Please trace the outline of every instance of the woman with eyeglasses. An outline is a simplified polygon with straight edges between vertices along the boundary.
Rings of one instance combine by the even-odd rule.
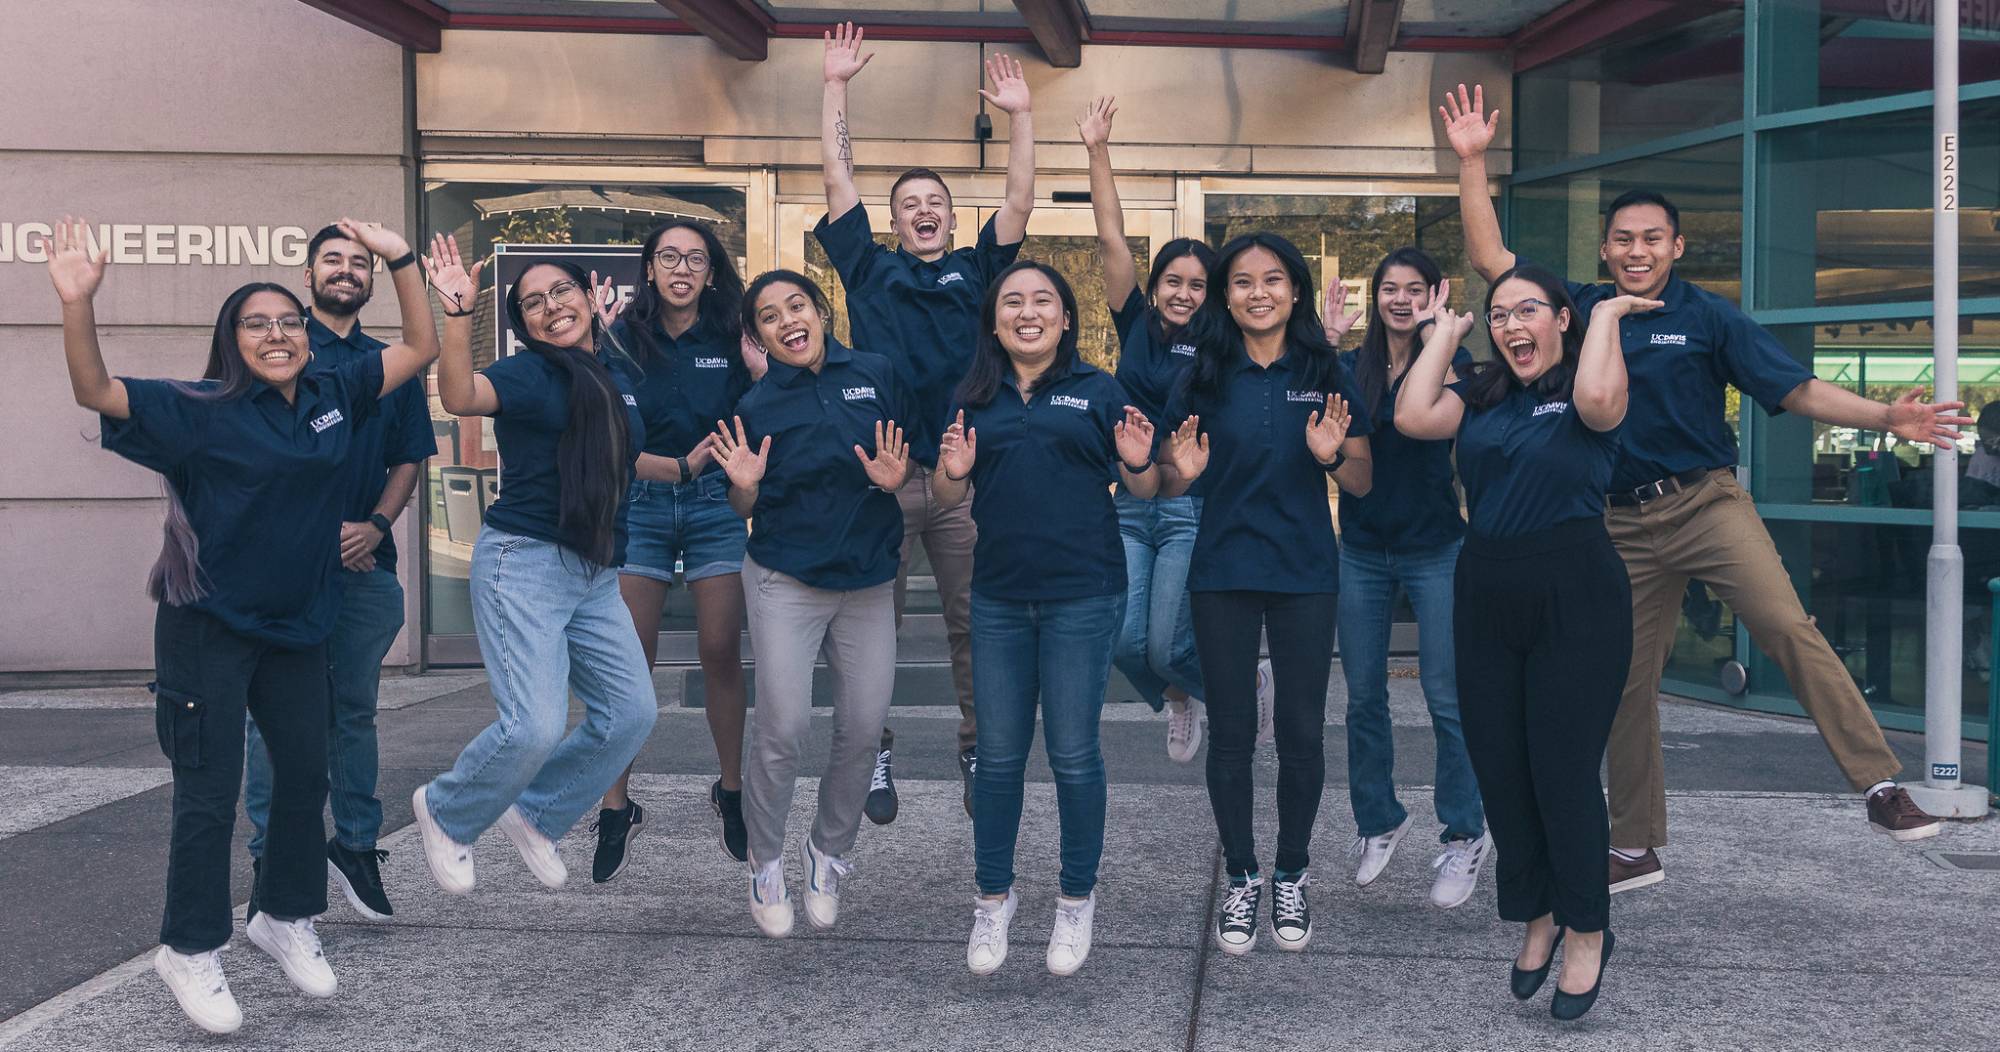
[[[274,773],[257,913],[247,935],[309,997],[332,997],[339,985],[323,954],[313,921],[326,907],[324,804],[329,706],[325,644],[337,611],[342,492],[330,483],[347,457],[355,425],[376,413],[379,398],[423,371],[439,352],[422,279],[405,239],[377,224],[341,220],[341,231],[388,264],[398,297],[404,341],[330,370],[306,373],[310,355],[303,304],[285,286],[259,282],[240,287],[221,304],[202,381],[142,380],[109,376],[99,347],[93,301],[105,273],[107,249],[89,250],[87,223],[66,216],[50,238],[47,264],[61,304],[66,362],[76,403],[99,414],[103,448],[163,475],[167,494],[165,542],[148,580],[148,593],[155,601],[156,731],[173,773],[173,816],[161,941],[153,965],[192,1022],[211,1033],[230,1033],[243,1022],[219,959],[232,931],[229,852],[242,773],[246,711],[262,732]]]
[[[1499,916],[1526,926],[1511,978],[1513,996],[1526,1001],[1544,985],[1558,944],[1568,942],[1550,1013],[1558,1019],[1576,1019],[1595,1003],[1615,941],[1608,927],[1608,815],[1598,772],[1629,669],[1632,639],[1630,582],[1606,530],[1603,509],[1627,406],[1628,382],[1619,337],[1621,318],[1663,305],[1628,294],[1601,302],[1583,327],[1560,277],[1534,266],[1517,266],[1496,277],[1486,300],[1487,325],[1500,360],[1451,372],[1451,358],[1475,320],[1444,309],[1396,399],[1395,426],[1412,439],[1437,442],[1455,436],[1470,520],[1453,583],[1455,648],[1465,738],[1496,848]]]
[[[538,880],[550,889],[562,887],[568,876],[555,845],[624,770],[644,743],[656,718],[656,699],[631,615],[620,597],[617,569],[625,559],[625,494],[646,435],[639,407],[621,370],[606,367],[608,339],[593,310],[602,293],[573,263],[532,264],[504,294],[509,321],[527,348],[475,373],[472,368],[472,318],[482,263],[466,270],[453,237],[440,234],[433,242],[432,282],[445,302],[446,323],[437,380],[442,406],[458,416],[489,416],[502,465],[502,485],[474,547],[470,579],[473,620],[499,717],[464,748],[452,768],[414,792],[413,805],[430,871],[444,892],[468,895],[476,882],[471,847],[487,828],[497,824]],[[583,723],[567,729],[571,693],[585,706]]]
[[[662,612],[678,564],[693,600],[705,694],[704,708],[721,770],[708,795],[719,822],[722,847],[736,862],[746,862],[746,835],[742,807],[742,769],[746,699],[740,640],[745,614],[741,582],[747,527],[727,503],[728,482],[714,459],[710,436],[715,421],[727,417],[752,382],[740,317],[744,285],[724,246],[707,223],[676,218],[655,229],[643,243],[641,283],[608,332],[630,361],[615,363],[629,370],[646,434],[627,501],[628,547],[618,582],[650,669],[656,659]],[[625,867],[630,843],[644,829],[645,811],[628,793],[629,769],[605,793],[597,819],[592,880],[608,882]]]

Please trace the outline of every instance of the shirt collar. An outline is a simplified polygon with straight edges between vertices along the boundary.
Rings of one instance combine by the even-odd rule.
[[[315,353],[338,345],[357,350],[374,348],[375,341],[365,334],[358,320],[348,336],[342,337],[322,322],[309,310],[306,316],[309,345]]]
[[[1037,395],[1048,392],[1053,384],[1073,378],[1083,376],[1096,369],[1079,357],[1066,368],[1059,365],[1052,365],[1049,371],[1045,373],[1042,384],[1038,386]],[[1005,385],[1018,391],[1018,379],[1013,369],[1009,367],[1002,370],[1001,381]]]
[[[786,363],[773,354],[768,357],[768,378],[781,386],[792,386],[811,376],[811,370]],[[825,338],[826,348],[823,371],[825,366],[844,365],[852,360],[852,352],[829,333]]]

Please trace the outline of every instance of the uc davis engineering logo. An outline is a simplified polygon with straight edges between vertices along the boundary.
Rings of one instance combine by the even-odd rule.
[[[856,386],[854,387],[844,387],[842,390],[843,400],[848,401],[873,400],[877,398],[876,389],[872,386]]]
[[[320,433],[341,422],[344,418],[339,409],[335,408],[312,420],[309,425],[315,434]]]

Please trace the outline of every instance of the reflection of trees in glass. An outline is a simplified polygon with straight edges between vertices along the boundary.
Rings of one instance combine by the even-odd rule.
[[[567,208],[558,207],[553,209],[514,213],[507,216],[492,238],[496,242],[520,244],[564,244],[573,242],[571,218]]]

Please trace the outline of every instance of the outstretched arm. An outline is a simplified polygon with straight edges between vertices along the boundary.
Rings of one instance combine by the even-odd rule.
[[[1475,269],[1489,282],[1515,265],[1516,256],[1504,246],[1500,224],[1488,191],[1486,152],[1496,132],[1499,113],[1496,109],[1489,116],[1484,109],[1483,86],[1475,86],[1469,96],[1465,85],[1460,84],[1456,95],[1448,92],[1439,111],[1444,120],[1448,140],[1460,160],[1459,191],[1463,227],[1468,258]]]
[[[824,35],[822,127],[821,136],[823,177],[828,219],[835,221],[861,202],[853,178],[853,158],[848,116],[848,81],[865,66],[873,55],[860,52],[865,34],[851,22],[842,24]]]
[[[440,345],[431,314],[422,271],[413,258],[410,263],[391,269],[391,277],[399,306],[402,340],[381,350],[383,384],[379,394],[385,396],[428,368],[439,357]],[[344,234],[366,248],[385,263],[392,263],[412,254],[410,246],[402,236],[378,223],[358,221],[344,217],[336,224]]]
[[[473,318],[483,261],[477,262],[469,271],[463,266],[454,235],[442,234],[434,236],[431,254],[424,259],[424,266],[440,298],[445,319],[437,370],[437,388],[443,410],[461,417],[490,415],[500,408],[498,396],[489,379],[473,370],[472,346]]]
[[[1933,445],[1940,449],[1951,448],[1960,436],[1957,428],[1973,424],[1973,418],[1963,415],[1964,402],[1929,403],[1919,400],[1920,390],[1912,390],[1892,403],[1877,402],[1816,378],[1797,387],[1779,403],[1786,410],[1827,424],[1892,433],[1909,442]]]
[[[1397,397],[1394,413],[1394,426],[1407,437],[1420,440],[1450,439],[1457,434],[1465,407],[1462,398],[1444,387],[1453,354],[1473,325],[1472,315],[1440,307],[1435,314],[1436,321],[1418,358],[1409,368]]]
[[[1020,63],[1010,56],[1000,53],[987,61],[987,72],[993,86],[991,91],[980,90],[981,96],[1010,115],[1009,161],[1005,189],[1005,200],[994,220],[996,243],[1003,246],[1017,243],[1025,239],[1029,218],[1034,207],[1035,145],[1032,123],[1030,91]]]
[[[128,419],[131,414],[128,392],[123,382],[110,376],[103,360],[94,317],[94,296],[104,277],[109,247],[100,247],[95,256],[88,251],[88,228],[83,219],[64,216],[45,243],[49,272],[61,303],[65,358],[76,404],[114,419]]]
[[[1096,229],[1106,302],[1113,311],[1121,309],[1137,283],[1136,268],[1126,240],[1122,209],[1108,152],[1108,141],[1116,108],[1115,97],[1098,98],[1077,121],[1079,132],[1088,152],[1090,194]]]

